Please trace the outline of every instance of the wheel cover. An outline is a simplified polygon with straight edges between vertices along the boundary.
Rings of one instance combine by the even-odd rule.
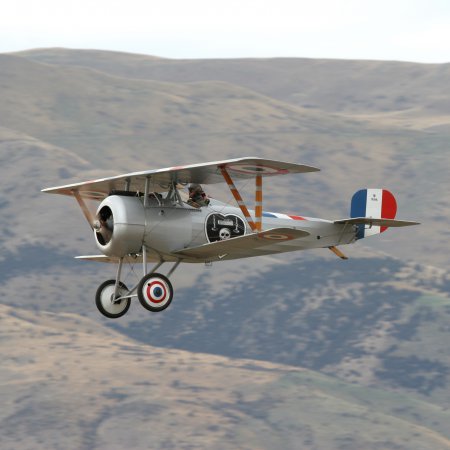
[[[163,309],[168,306],[171,301],[173,293],[172,288],[169,281],[161,277],[156,275],[148,278],[143,284],[141,288],[141,296],[145,303],[149,306],[156,309]]]
[[[147,284],[146,293],[146,297],[147,301],[151,301],[152,303],[156,303],[158,304],[162,302],[166,299],[168,294],[166,286],[159,280],[152,280]]]
[[[129,300],[125,299],[115,303],[111,301],[113,294],[114,296],[115,284],[110,284],[105,286],[100,295],[100,303],[104,310],[110,314],[114,315],[122,313],[126,309],[128,305]],[[128,292],[123,288],[119,286],[118,293],[119,296],[125,295]]]

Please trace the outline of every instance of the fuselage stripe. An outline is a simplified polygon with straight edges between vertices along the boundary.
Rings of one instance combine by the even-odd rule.
[[[308,220],[304,217],[295,215],[289,215],[278,213],[267,212],[263,212],[262,215],[262,216],[267,217],[284,219],[297,220]]]
[[[289,217],[294,220],[305,220],[305,218],[300,216],[294,216],[290,215]]]

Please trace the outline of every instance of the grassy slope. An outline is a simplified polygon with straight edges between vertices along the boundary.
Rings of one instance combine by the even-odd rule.
[[[278,262],[257,274],[245,270],[241,275],[237,274],[242,268],[222,265],[204,275],[193,288],[177,292],[173,306],[162,315],[139,318],[133,311],[128,322],[121,321],[114,324],[122,331],[142,341],[153,345],[180,348],[229,356],[259,359],[305,367],[337,376],[344,380],[368,386],[381,386],[400,392],[410,392],[443,407],[450,401],[448,386],[450,370],[450,354],[446,346],[450,316],[449,298],[450,276],[447,272],[425,274],[427,266],[409,265],[382,255],[378,257],[354,258],[344,263],[336,259],[319,259],[302,255]]]
[[[43,49],[17,53],[33,60],[57,65],[90,67],[108,73],[128,78],[161,80],[176,82],[189,82],[211,80],[220,80],[251,89],[268,96],[292,103],[298,106],[338,113],[342,112],[358,114],[404,112],[416,117],[420,115],[441,114],[448,119],[448,94],[438,87],[444,86],[450,75],[450,64],[423,64],[398,62],[335,60],[290,58],[263,59],[215,60],[173,60],[140,55],[98,51],[73,51],[62,49]]]
[[[99,280],[111,277],[113,270],[95,265],[80,266],[68,262],[73,254],[96,252],[88,229],[75,204],[67,199],[40,195],[39,188],[130,170],[252,154],[309,163],[321,167],[324,173],[272,181],[265,197],[268,210],[338,218],[346,216],[350,195],[364,185],[390,187],[399,198],[400,216],[426,222],[420,228],[397,231],[363,242],[374,248],[445,267],[450,259],[442,242],[448,234],[449,201],[447,169],[448,163],[445,94],[440,87],[448,81],[448,65],[428,66],[388,63],[277,60],[255,61],[172,61],[120,54],[64,51],[66,59],[61,67],[61,51],[41,51],[45,57],[0,55],[0,134],[1,188],[0,207],[3,292],[9,304],[38,310],[73,311],[95,314],[91,299]],[[420,297],[403,306],[397,333],[413,333],[395,340],[383,339],[386,324],[361,321],[365,347],[385,352],[386,367],[367,359],[357,364],[351,359],[327,370],[350,381],[352,369],[372,374],[374,369],[384,370],[385,385],[396,393],[350,385],[309,371],[268,381],[254,399],[241,403],[231,394],[211,410],[201,412],[199,421],[210,418],[208,433],[222,433],[221,442],[233,442],[231,432],[213,428],[223,421],[233,429],[220,414],[245,420],[237,438],[258,447],[296,446],[283,436],[314,436],[317,448],[363,448],[390,447],[379,438],[385,435],[388,443],[413,448],[446,448],[447,442],[420,425],[445,435],[448,419],[440,404],[446,401],[448,388],[434,389],[429,396],[396,383],[415,353],[447,363],[447,316],[448,272],[433,276],[434,270],[422,264],[391,280],[397,292],[411,292],[411,286],[420,279]],[[83,396],[88,384],[78,382],[84,377],[64,373],[69,382],[51,378],[62,369],[55,362],[35,361],[49,371],[50,385],[26,381],[26,392],[12,384],[11,394],[24,393],[25,408],[10,420],[18,426],[14,438],[27,436],[32,426],[30,446],[41,428],[67,426],[58,421],[58,410],[67,413],[75,438],[88,448],[99,422],[100,446],[108,447],[107,438],[122,439],[115,431],[122,422],[130,424],[131,408],[150,418],[155,388],[142,404],[137,401],[145,394],[140,389],[109,422],[107,408],[82,421],[68,404],[85,407],[104,403],[119,390],[116,406],[126,389],[128,372],[118,375],[134,358],[117,367],[111,349],[104,365],[114,369],[113,394]],[[310,333],[311,340],[327,345],[328,316],[350,310],[340,308],[353,294],[356,305],[365,301],[363,286],[348,285],[348,289],[313,279],[317,273],[304,271],[301,284],[323,298],[334,297],[336,309],[322,309],[326,335]],[[264,259],[255,264],[224,265],[208,274],[208,293],[220,293],[233,281],[237,286],[249,276],[272,280],[274,261]],[[277,316],[262,309],[262,320],[248,321],[241,344],[251,351],[259,328]],[[87,340],[74,351],[86,374],[99,363]],[[447,373],[443,370],[425,370],[413,363],[407,383],[417,377],[420,385]],[[147,421],[134,418],[125,440],[150,439]],[[52,344],[37,333],[26,344],[12,347],[19,352],[35,345],[36,354],[45,354]],[[176,273],[176,287],[202,286],[195,281],[202,267]],[[21,377],[20,365],[30,354],[10,360],[14,378]],[[161,434],[161,442],[178,427],[185,410]],[[350,256],[370,253],[360,245],[346,249]],[[112,371],[105,368],[94,382],[97,389]],[[203,380],[192,390],[186,389],[190,399],[202,391]],[[375,302],[387,292],[370,285]],[[62,404],[53,403],[52,385],[57,387]],[[244,397],[251,388],[246,384],[234,390]],[[73,388],[81,403],[63,396]],[[130,320],[143,316],[138,308],[130,312]],[[391,80],[396,80],[384,94],[377,92]],[[360,282],[373,282],[370,270]],[[181,302],[172,306],[181,314],[185,307]],[[69,343],[64,332],[57,346]],[[398,97],[413,92],[408,103]],[[306,353],[314,359],[319,356],[313,348]],[[205,430],[194,421],[187,428]],[[138,386],[144,377],[140,371],[135,379]],[[133,370],[139,371],[143,361],[136,361]],[[52,439],[55,434],[47,433],[38,439]],[[298,272],[289,281],[298,286]],[[272,404],[271,391],[281,398]],[[40,423],[40,410],[49,410]],[[416,421],[413,429],[402,421]],[[299,337],[299,329],[292,329],[292,336]],[[63,365],[72,366],[68,354]],[[217,377],[215,386],[227,384]],[[7,420],[2,426],[14,431]],[[357,272],[342,268],[349,276]],[[398,347],[386,349],[394,340]],[[300,424],[289,421],[301,416]],[[324,276],[335,273],[326,268]],[[32,416],[22,416],[28,408]],[[375,307],[384,308],[382,300]],[[348,90],[356,91],[351,99]]]
[[[369,449],[385,448],[450,449],[450,442],[446,436],[407,414],[412,405],[417,413],[442,422],[448,421],[448,412],[409,396],[387,395],[375,389],[370,390],[344,383],[312,371],[257,361],[235,359],[164,349],[138,344],[87,319],[71,314],[33,313],[0,305],[2,373],[2,410],[0,418],[2,448],[54,448],[58,446],[77,448],[116,448],[127,445],[138,448],[169,448],[292,448],[349,449]]]
[[[288,61],[199,61],[197,70],[193,69],[195,62],[170,61],[112,53],[66,52],[65,65],[47,65],[51,54],[57,61],[59,52],[47,51],[42,63],[35,62],[36,53],[27,54],[27,58],[10,55],[1,56],[0,84],[3,88],[0,106],[4,126],[74,152],[99,168],[120,172],[253,154],[302,162],[320,167],[325,173],[306,176],[298,181],[273,180],[265,198],[268,209],[322,217],[339,218],[347,215],[349,199],[356,190],[364,186],[391,188],[399,198],[399,215],[424,222],[423,227],[398,232],[394,243],[376,239],[367,243],[381,250],[392,250],[401,256],[410,258],[420,253],[423,261],[437,264],[449,263],[448,254],[441,249],[441,236],[447,233],[447,219],[450,213],[450,200],[442,194],[448,187],[446,146],[449,134],[444,130],[422,130],[419,123],[410,127],[390,119],[392,112],[368,105],[356,114],[340,113],[338,107],[324,107],[334,102],[352,106],[355,102],[338,89],[340,79],[345,78],[344,64],[340,62]],[[436,78],[446,81],[447,66],[399,65],[388,63],[384,72],[382,63],[348,62],[348,72],[357,78],[349,86],[367,94],[370,80],[414,79],[415,84],[403,87],[424,94],[416,101],[421,104],[422,112],[417,120],[433,120],[437,110],[432,105],[436,96],[443,95]],[[259,80],[260,85],[284,82],[287,72],[311,82],[310,72],[314,67],[317,86],[328,85],[329,93],[317,108],[304,108],[273,92],[275,88],[252,87],[230,76],[239,72],[242,79]],[[131,78],[130,66],[140,71],[141,63],[148,67],[148,76],[163,78],[163,67],[167,69],[167,80],[177,70],[169,68],[187,65],[197,77],[195,83],[169,82]],[[333,65],[337,67],[335,84],[329,84]],[[155,76],[153,64],[163,64]],[[213,78],[214,73],[223,73],[222,80]],[[293,93],[293,86],[286,81],[286,89]],[[395,84],[390,87],[393,92],[388,97],[395,96]],[[332,100],[330,92],[335,92],[338,98]],[[76,62],[96,69],[79,67]],[[244,70],[248,63],[254,72]],[[79,179],[85,176],[83,171],[79,171]],[[288,189],[292,190],[290,197],[285,194]],[[356,63],[358,70],[350,68]]]

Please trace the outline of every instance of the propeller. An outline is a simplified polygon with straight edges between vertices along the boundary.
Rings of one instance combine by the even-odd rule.
[[[79,191],[73,190],[72,192],[92,230],[96,232],[97,241],[102,245],[106,245],[111,239],[114,228],[114,219],[112,211],[108,206],[103,206],[95,217],[93,215],[84,201]]]
[[[112,211],[109,206],[103,206],[98,213],[96,219],[93,224],[93,229],[95,230],[98,242],[102,245],[106,245],[111,239],[114,229],[114,219]]]

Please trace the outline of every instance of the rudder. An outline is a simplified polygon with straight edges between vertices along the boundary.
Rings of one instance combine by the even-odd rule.
[[[356,192],[352,197],[350,215],[352,218],[361,217],[365,217],[389,219],[394,219],[397,211],[397,203],[393,194],[389,191],[385,189],[363,189]],[[388,227],[373,226],[366,228],[365,224],[359,224],[356,237],[359,239],[384,232]]]

